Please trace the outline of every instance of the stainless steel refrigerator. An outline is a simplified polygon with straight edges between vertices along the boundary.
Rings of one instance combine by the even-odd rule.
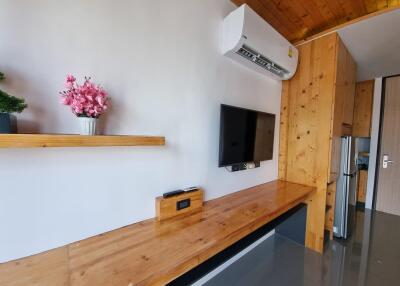
[[[334,236],[340,238],[346,239],[350,236],[355,225],[356,206],[357,198],[356,199],[357,191],[357,160],[355,152],[355,138],[348,136],[346,136],[341,138],[341,156],[339,177],[337,183],[336,198],[334,224]]]

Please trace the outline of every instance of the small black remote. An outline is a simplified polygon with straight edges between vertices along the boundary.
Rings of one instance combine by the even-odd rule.
[[[167,198],[178,195],[185,193],[185,191],[181,190],[176,190],[174,191],[168,192],[163,194],[163,198]]]
[[[199,189],[198,187],[192,187],[184,189],[185,192],[188,193],[196,191],[200,190]]]

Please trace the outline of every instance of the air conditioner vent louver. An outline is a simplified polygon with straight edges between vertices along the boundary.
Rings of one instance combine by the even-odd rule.
[[[265,57],[259,53],[245,45],[243,45],[236,53],[241,56],[250,61],[251,61],[266,70],[272,73],[281,78],[284,78],[285,75],[289,74],[289,71]]]
[[[244,4],[233,11],[224,19],[223,29],[222,53],[233,60],[251,70],[277,80],[287,80],[293,77],[296,71],[298,63],[298,49],[281,35],[268,23],[248,6],[248,5]]]

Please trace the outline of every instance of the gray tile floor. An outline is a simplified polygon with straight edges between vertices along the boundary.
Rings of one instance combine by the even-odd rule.
[[[357,213],[357,224],[354,234],[346,241],[336,240],[329,242],[322,256],[279,235],[275,235],[265,241],[205,284],[207,286],[257,286],[261,285],[282,286],[311,286],[315,285],[328,286],[343,286],[352,285],[381,286],[400,285],[400,217],[383,213],[366,211]]]

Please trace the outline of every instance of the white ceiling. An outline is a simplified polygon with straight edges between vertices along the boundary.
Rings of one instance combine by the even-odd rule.
[[[400,9],[389,12],[361,21],[338,30],[339,35],[357,63],[358,69],[357,73],[358,81],[366,80],[384,76],[400,74]]]

